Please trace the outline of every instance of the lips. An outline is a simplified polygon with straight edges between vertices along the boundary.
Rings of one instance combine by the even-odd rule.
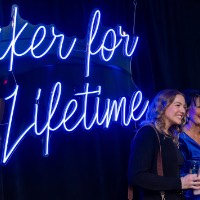
[[[177,118],[182,119],[184,117],[182,115],[178,115]]]

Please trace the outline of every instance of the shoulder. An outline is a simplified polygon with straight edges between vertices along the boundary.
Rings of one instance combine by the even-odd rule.
[[[185,138],[186,135],[185,132],[181,132],[179,135],[179,138]]]
[[[148,125],[144,125],[146,126],[141,127],[137,132],[133,140],[132,141],[131,145],[133,149],[145,149],[145,152],[147,147],[148,147],[149,152],[153,152],[151,151],[156,148],[158,144],[158,140],[155,129],[152,127]]]
[[[143,138],[145,137],[147,139],[153,139],[157,138],[156,133],[156,132],[155,128],[149,125],[148,125],[141,127],[138,131],[136,135],[136,138]]]
[[[179,137],[179,142],[183,142],[184,143],[187,139],[188,141],[188,137],[186,133],[185,132],[181,132],[178,137]]]
[[[188,135],[184,132],[181,132],[179,135],[179,145],[181,149],[184,147],[192,145],[191,144],[190,139]]]
[[[138,133],[143,133],[146,134],[144,133],[149,134],[155,134],[156,132],[155,128],[154,127],[149,125],[146,125],[142,127],[138,130]]]

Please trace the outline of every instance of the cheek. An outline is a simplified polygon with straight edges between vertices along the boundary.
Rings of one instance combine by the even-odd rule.
[[[166,109],[165,115],[169,117],[170,116],[171,116],[175,113],[173,109],[168,109],[167,111]]]
[[[200,111],[199,108],[196,112],[196,115],[200,116]]]
[[[196,113],[195,113],[194,117],[196,118],[200,118],[200,112]]]

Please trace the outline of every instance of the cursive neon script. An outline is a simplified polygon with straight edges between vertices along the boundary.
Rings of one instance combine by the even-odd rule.
[[[50,29],[51,41],[47,42],[45,39],[47,38],[47,29],[44,25],[40,25],[35,31],[30,41],[27,41],[27,45],[26,49],[20,52],[16,48],[18,40],[20,40],[20,35],[22,38],[23,32],[27,31],[29,23],[27,22],[21,25],[21,28],[17,27],[17,18],[19,18],[17,6],[13,6],[12,17],[12,27],[11,31],[12,33],[12,37],[10,42],[4,52],[2,52],[0,56],[0,60],[2,60],[10,53],[9,71],[13,71],[14,56],[20,57],[30,53],[33,57],[37,59],[41,58],[47,54],[51,49],[55,43],[58,43],[57,52],[57,56],[63,60],[68,58],[73,50],[78,39],[74,37],[67,48],[64,44],[65,38],[64,34],[56,34],[55,27],[52,25]],[[85,77],[89,77],[90,61],[91,57],[99,53],[99,58],[106,62],[110,60],[114,54],[116,49],[121,45],[123,45],[123,52],[124,56],[131,57],[136,47],[138,41],[138,37],[134,37],[132,42],[130,45],[130,39],[129,35],[123,32],[121,26],[118,26],[116,31],[113,29],[109,29],[103,34],[99,44],[94,44],[99,28],[101,15],[99,10],[96,10],[92,16],[89,25],[86,44],[85,69]],[[3,29],[0,29],[0,33],[2,33]],[[44,43],[46,46],[44,49]],[[62,52],[65,51],[65,53]]]
[[[9,96],[4,99],[12,101],[12,105],[9,118],[9,122],[6,135],[5,144],[4,148],[3,153],[2,163],[6,163],[18,145],[29,131],[33,131],[37,135],[43,135],[44,143],[44,151],[43,153],[46,157],[49,153],[49,140],[50,132],[54,132],[62,126],[66,132],[70,132],[74,130],[82,123],[83,128],[87,130],[91,129],[95,124],[99,126],[109,127],[111,121],[117,121],[121,119],[121,125],[128,126],[132,120],[136,121],[140,119],[146,110],[149,102],[145,101],[139,113],[135,116],[135,112],[141,104],[142,99],[142,95],[141,91],[138,91],[133,94],[129,104],[129,109],[127,113],[127,101],[126,97],[122,97],[118,100],[111,100],[107,98],[104,103],[104,110],[100,117],[99,111],[101,90],[101,86],[97,86],[97,90],[91,91],[89,89],[89,83],[85,84],[83,92],[79,93],[76,93],[73,95],[82,97],[82,105],[79,105],[78,101],[74,99],[69,100],[64,108],[59,120],[56,125],[52,125],[51,123],[57,110],[58,105],[61,97],[62,86],[60,82],[57,82],[52,88],[52,90],[49,99],[48,109],[45,117],[46,121],[40,130],[38,127],[38,115],[39,105],[37,102],[39,101],[41,94],[41,89],[38,89],[36,96],[36,102],[33,108],[34,118],[33,116],[32,122],[26,128],[19,136],[13,144],[8,144],[12,133],[12,124],[15,108],[17,96],[19,90],[19,86],[16,87],[13,93]],[[89,120],[87,115],[88,109],[88,99],[92,95],[96,95],[94,103],[94,109],[92,117]],[[75,120],[71,120],[77,111],[78,110],[82,110],[80,116]]]
[[[129,102],[125,96],[112,100],[109,98],[101,99],[102,86],[98,85],[95,90],[91,90],[89,82],[83,85],[83,91],[74,94],[74,98],[68,100],[60,113],[59,109],[61,106],[62,84],[58,81],[53,85],[48,99],[44,100],[48,102],[47,110],[43,111],[39,104],[42,95],[42,91],[39,87],[36,92],[35,103],[30,105],[34,116],[26,120],[24,128],[17,133],[14,129],[14,123],[17,114],[15,110],[17,102],[21,98],[17,98],[20,92],[21,86],[16,84],[15,89],[4,99],[10,103],[11,108],[8,114],[9,120],[6,128],[4,140],[3,151],[1,162],[3,164],[7,163],[17,147],[27,134],[32,133],[39,137],[43,137],[43,156],[49,156],[49,147],[50,135],[61,128],[67,133],[71,132],[82,125],[83,129],[89,130],[94,126],[101,126],[109,129],[111,122],[120,122],[122,126],[128,126],[133,121],[138,121],[143,115],[148,107],[149,101],[142,102],[142,91],[134,91]],[[10,34],[2,34],[5,29],[0,27],[0,33],[4,39],[4,43],[1,49],[1,40],[0,43],[0,61],[9,57],[9,62],[8,71],[13,71],[14,65],[14,57],[20,57],[30,55],[36,59],[40,59],[52,51],[57,54],[57,58],[64,60],[68,59],[76,47],[78,39],[74,37],[70,39],[70,42],[66,43],[66,39],[64,35],[56,30],[54,26],[43,26],[45,25],[32,26],[26,21],[20,19],[17,6],[13,6],[11,28],[9,26]],[[106,30],[102,35],[99,33],[101,14],[97,9],[91,16],[88,28],[84,53],[85,63],[85,77],[90,77],[90,64],[93,56],[99,55],[99,58],[105,62],[109,62],[114,56],[117,48],[121,46],[122,52],[122,56],[127,57],[131,57],[135,50],[138,41],[138,37],[134,37],[131,42],[129,35],[123,32],[122,27],[118,26],[116,30],[112,29]],[[88,105],[91,98],[93,98],[93,109]],[[27,32],[32,35],[29,37],[24,37]],[[45,113],[45,117],[41,116],[40,113]],[[27,43],[20,46],[22,41]],[[75,98],[82,99],[81,103]],[[92,109],[92,117],[90,115]],[[56,52],[54,51],[56,45]],[[41,126],[41,120],[43,123]]]

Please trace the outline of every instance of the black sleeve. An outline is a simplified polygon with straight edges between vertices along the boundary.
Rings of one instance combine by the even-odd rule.
[[[172,177],[158,176],[157,173],[152,173],[152,166],[154,162],[155,164],[157,157],[158,145],[158,139],[154,129],[153,128],[149,126],[144,126],[146,127],[141,128],[136,135],[131,144],[131,149],[129,161],[128,172],[128,180],[130,185],[134,185],[151,190],[176,190],[181,189],[181,182],[180,178]]]

